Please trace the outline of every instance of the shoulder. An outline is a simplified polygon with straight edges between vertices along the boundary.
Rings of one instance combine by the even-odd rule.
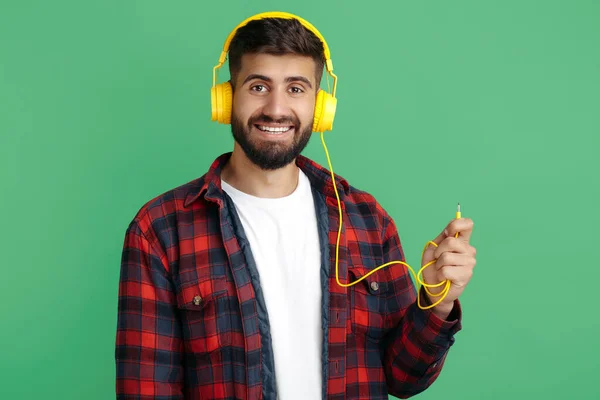
[[[376,228],[384,237],[386,231],[391,227],[395,228],[394,221],[388,212],[373,194],[350,184],[348,186],[348,192],[344,199],[346,213],[354,226],[362,222],[363,228]]]
[[[346,207],[359,211],[362,213],[368,213],[384,217],[388,216],[388,213],[377,199],[373,193],[360,189],[353,185],[349,184],[348,187],[348,191],[345,197],[345,201]]]
[[[352,184],[343,176],[337,173],[333,173],[316,162],[305,157],[299,157],[299,164],[310,176],[316,188],[324,194],[328,199],[328,203],[334,201],[329,205],[337,206],[332,181],[332,174],[334,177],[336,190],[340,199],[343,203],[344,211],[346,215],[345,220],[349,222],[348,226],[352,228],[364,229],[381,232],[388,229],[388,225],[393,224],[393,220],[387,211],[373,194]]]
[[[205,175],[158,194],[142,203],[135,212],[129,224],[129,228],[134,227],[138,228],[145,234],[150,237],[160,235],[160,232],[167,231],[176,226],[179,214],[186,211],[185,203],[187,198],[191,195],[200,191],[204,184],[205,179]]]

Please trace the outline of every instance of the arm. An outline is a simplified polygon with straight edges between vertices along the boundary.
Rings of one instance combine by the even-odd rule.
[[[432,385],[439,375],[444,364],[448,350],[454,342],[454,334],[461,329],[461,311],[459,302],[455,300],[454,307],[444,321],[430,309],[422,310],[417,305],[414,285],[409,270],[403,265],[396,264],[389,268],[391,277],[388,304],[390,323],[393,328],[383,342],[384,366],[389,393],[399,398],[408,398],[422,392]],[[405,261],[397,231],[394,223],[389,216],[386,222],[383,251],[384,262],[395,261]],[[421,289],[421,305],[429,305],[428,297]]]
[[[149,233],[144,234],[135,220],[130,225],[126,233],[122,255],[118,296],[118,316],[115,355],[116,367],[116,399],[140,400],[145,399],[182,399],[183,369],[181,332],[176,314],[176,298],[173,284],[167,274],[165,255],[155,243],[148,240]]]

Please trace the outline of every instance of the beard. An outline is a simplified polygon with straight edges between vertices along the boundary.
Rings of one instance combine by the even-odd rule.
[[[296,159],[307,145],[312,135],[312,126],[303,128],[297,118],[293,117],[287,117],[276,120],[261,113],[250,118],[245,126],[234,114],[232,114],[231,125],[233,137],[243,150],[250,161],[263,170],[275,170],[286,166]],[[262,123],[272,123],[292,125],[294,130],[294,136],[291,144],[281,143],[276,141],[272,142],[251,138],[251,132],[255,125]]]

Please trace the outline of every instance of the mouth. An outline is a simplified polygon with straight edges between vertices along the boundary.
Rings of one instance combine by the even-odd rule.
[[[262,124],[254,124],[254,126],[258,131],[264,135],[271,137],[282,137],[287,136],[294,131],[294,125],[284,125]]]

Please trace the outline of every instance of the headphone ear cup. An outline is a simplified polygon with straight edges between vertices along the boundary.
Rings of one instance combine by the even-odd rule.
[[[232,102],[232,88],[230,82],[226,82],[216,85],[211,88],[211,96],[212,116],[211,114],[212,121],[216,121],[223,124],[231,124]]]
[[[313,132],[323,132],[332,130],[337,104],[337,99],[323,90],[320,90],[317,95],[315,106],[313,125]]]

